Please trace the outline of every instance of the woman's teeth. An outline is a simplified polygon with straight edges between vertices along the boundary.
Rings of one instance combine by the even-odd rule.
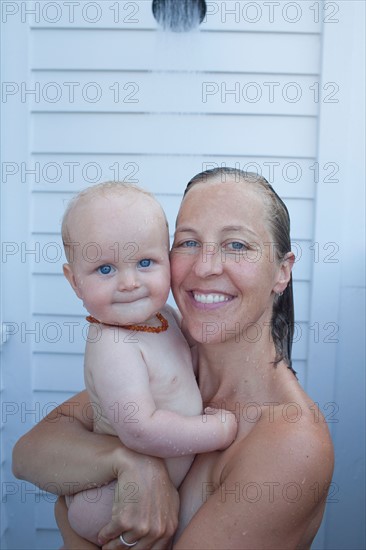
[[[195,301],[196,301],[200,303],[207,304],[209,304],[223,302],[229,301],[229,297],[224,295],[218,294],[197,294],[193,294]]]

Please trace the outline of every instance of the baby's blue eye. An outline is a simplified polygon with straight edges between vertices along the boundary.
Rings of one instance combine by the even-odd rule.
[[[144,268],[149,267],[150,267],[151,263],[151,260],[149,259],[143,259],[139,261],[139,266]]]
[[[98,269],[98,273],[99,273],[103,275],[107,275],[111,273],[113,269],[111,265],[107,264],[106,265],[100,266]]]

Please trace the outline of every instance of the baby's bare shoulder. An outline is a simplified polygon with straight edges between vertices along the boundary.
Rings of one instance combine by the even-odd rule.
[[[160,312],[165,316],[173,320],[180,328],[182,320],[182,317],[178,309],[174,308],[168,304],[166,304],[161,310]]]
[[[88,337],[85,350],[84,365],[87,371],[99,368],[102,364],[104,369],[108,369],[113,365],[118,365],[122,363],[125,365],[142,360],[141,343],[134,333],[130,331],[116,327],[107,327],[103,326],[98,333],[89,334]]]

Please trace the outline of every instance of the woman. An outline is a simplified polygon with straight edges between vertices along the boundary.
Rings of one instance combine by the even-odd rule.
[[[232,445],[224,451],[198,455],[180,489],[179,525],[175,536],[174,549],[309,548],[320,525],[333,469],[333,448],[324,419],[313,413],[315,405],[300,387],[291,366],[293,311],[291,271],[295,257],[290,250],[289,219],[286,207],[266,181],[262,178],[233,169],[215,169],[198,175],[189,183],[179,212],[171,256],[172,290],[188,331],[197,344],[198,378],[204,406],[218,407],[235,412],[238,422],[238,434]],[[87,400],[86,394],[78,394],[75,407],[66,403],[19,441],[14,452],[14,470],[16,475],[44,487],[54,480],[59,495],[76,492],[92,482],[100,486],[118,477],[118,498],[114,505],[112,521],[101,531],[101,541],[106,549],[123,548],[137,541],[135,549],[164,548],[176,527],[177,498],[160,461],[140,456],[122,447],[113,437],[91,435],[89,422],[83,413]],[[64,504],[60,500],[58,518],[67,548],[93,548],[87,542],[83,547],[68,527]],[[132,486],[139,491],[138,503],[126,497]]]

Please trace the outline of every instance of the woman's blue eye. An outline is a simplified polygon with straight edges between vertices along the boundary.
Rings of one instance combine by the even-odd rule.
[[[188,240],[183,243],[183,246],[188,247],[194,247],[198,245],[198,243],[196,241],[192,240]]]
[[[233,249],[236,250],[241,250],[243,249],[245,245],[243,243],[239,242],[233,242],[231,243],[230,243]]]
[[[234,242],[229,242],[229,243],[225,245],[226,250],[230,252],[231,251],[235,251],[235,252],[244,250],[247,248],[245,244],[241,242],[237,241],[232,241]]]
[[[150,267],[151,263],[151,260],[149,259],[143,259],[139,262],[139,266],[144,268],[149,267]]]
[[[102,266],[101,265],[98,269],[98,272],[103,275],[107,275],[111,273],[113,269],[111,265],[107,264]]]

